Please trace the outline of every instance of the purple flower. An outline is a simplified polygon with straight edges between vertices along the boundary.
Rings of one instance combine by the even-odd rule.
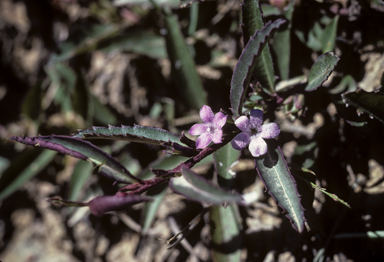
[[[214,115],[210,107],[205,105],[200,109],[200,116],[204,123],[202,124],[196,124],[191,127],[188,134],[195,135],[199,135],[196,141],[196,149],[204,148],[208,146],[211,141],[216,144],[221,143],[223,133],[222,128],[226,122],[227,116],[220,112]]]
[[[239,133],[231,142],[233,148],[237,150],[241,150],[249,144],[249,149],[251,153],[254,157],[259,157],[260,155],[264,155],[267,151],[267,145],[264,139],[270,139],[274,138],[279,135],[280,131],[279,126],[275,123],[269,123],[262,126],[263,120],[263,111],[255,109],[257,110],[251,110],[250,115],[250,120],[245,116],[241,116],[235,121],[235,125],[243,132]]]

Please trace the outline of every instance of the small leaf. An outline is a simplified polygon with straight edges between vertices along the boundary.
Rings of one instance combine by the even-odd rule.
[[[263,48],[274,31],[282,25],[285,21],[281,19],[277,19],[276,21],[267,23],[265,27],[261,30],[256,32],[253,37],[252,36],[242,53],[237,64],[232,77],[231,84],[230,99],[232,111],[235,118],[242,114],[242,105],[245,98],[247,89],[253,72],[256,65],[256,61],[259,57]]]
[[[125,126],[122,125],[121,127],[107,126],[109,127],[94,127],[91,129],[83,130],[79,130],[78,133],[73,135],[74,138],[91,139],[105,139],[120,140],[158,145],[169,141],[180,144],[180,137],[170,132],[160,128],[151,127],[135,125],[133,126],[135,127]]]
[[[336,94],[347,91],[348,92],[356,91],[357,87],[357,85],[355,80],[351,75],[347,75],[345,76],[344,76],[338,85],[329,91],[330,94]],[[345,90],[346,89],[348,90]]]
[[[270,140],[268,143],[268,152],[264,155],[255,159],[256,169],[268,192],[274,199],[277,204],[282,208],[286,215],[290,220],[293,227],[300,233],[303,231],[305,218],[304,217],[303,208],[300,201],[300,196],[297,190],[296,182],[290,172],[280,147],[278,147],[276,141]]]
[[[309,73],[308,78],[308,83],[306,87],[305,86],[305,91],[313,91],[320,87],[324,81],[326,81],[336,65],[339,59],[333,52],[329,52],[320,56],[312,66]]]
[[[378,91],[371,92],[367,92],[359,88],[356,92],[350,92],[342,94],[342,98],[346,105],[350,105],[358,109],[358,114],[365,113],[367,113],[371,119],[375,118],[384,124],[384,92]]]
[[[215,204],[219,205],[225,203],[230,203],[232,202],[241,203],[244,201],[241,195],[236,194],[232,194],[224,191],[217,187],[213,185],[204,178],[198,175],[182,164],[182,177],[172,178],[170,181],[170,186],[172,190],[186,197],[191,200],[211,204]]]
[[[1,176],[0,181],[0,201],[14,192],[22,186],[25,182],[29,180],[36,175],[52,161],[56,154],[56,152],[48,151],[43,151],[36,149],[32,150],[27,150],[14,160],[12,162],[10,166],[4,172]]]
[[[131,195],[121,196],[116,195],[112,196],[100,196],[95,198],[88,203],[90,209],[93,214],[97,216],[100,216],[108,212],[115,211],[119,211],[124,209],[135,204],[146,201],[151,201],[152,199],[146,196],[135,195]]]
[[[123,165],[113,158],[111,156],[92,144],[90,142],[75,138],[64,136],[52,135],[50,136],[28,137],[11,137],[10,139],[24,144],[56,151],[78,158],[89,161],[98,167],[98,171],[102,174],[121,183],[139,182],[140,180],[132,175],[130,173]]]
[[[334,49],[334,47],[336,38],[337,28],[339,16],[337,14],[327,26],[326,26],[322,35],[321,41],[322,43],[322,52],[324,53],[335,50]]]

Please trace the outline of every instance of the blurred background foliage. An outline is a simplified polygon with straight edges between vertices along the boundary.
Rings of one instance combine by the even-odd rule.
[[[131,208],[127,212],[95,218],[86,209],[57,208],[46,202],[46,198],[58,195],[67,199],[83,201],[102,194],[114,194],[111,182],[94,173],[90,164],[70,157],[10,142],[6,139],[14,134],[31,136],[56,134],[67,135],[92,126],[121,125],[141,125],[161,127],[179,134],[199,120],[198,109],[204,104],[210,105],[214,112],[229,109],[229,87],[234,67],[243,48],[240,0],[196,2],[185,8],[179,8],[180,2],[175,0],[156,0],[157,8],[146,0],[33,0],[0,0],[0,201],[0,261],[210,261],[208,225],[200,224],[188,237],[188,242],[168,251],[163,243],[177,227],[182,228],[201,210],[202,206],[160,189],[148,194],[167,196],[156,200],[155,207],[147,206],[142,217],[142,206]],[[297,235],[267,194],[251,207],[239,209],[244,236],[241,261],[283,261],[322,260],[327,255],[331,260],[380,261],[384,258],[383,242],[367,235],[352,237],[339,234],[383,230],[382,208],[384,196],[382,148],[384,144],[382,123],[345,105],[340,94],[360,88],[369,93],[379,88],[384,65],[384,3],[379,0],[322,0],[286,1],[260,1],[266,22],[282,16],[289,21],[275,36],[270,43],[278,80],[278,90],[284,92],[289,83],[279,80],[290,80],[299,83],[319,55],[333,50],[340,58],[336,69],[324,86],[305,96],[305,110],[301,111],[290,101],[275,116],[282,130],[278,141],[289,161],[316,171],[317,184],[351,203],[351,211],[315,192],[314,206],[305,212],[313,231]],[[132,174],[147,177],[151,175],[147,166],[169,168],[178,164],[180,159],[155,161],[161,152],[158,147],[124,142],[95,141],[95,143],[123,163]],[[258,190],[262,196],[263,186],[257,178],[248,154],[239,162],[237,191]],[[212,164],[199,166],[200,173],[214,174]],[[291,93],[295,99],[304,99],[298,94]],[[312,206],[313,199],[306,199],[302,200]],[[193,1],[182,1],[183,6]],[[139,236],[142,229],[147,234]]]

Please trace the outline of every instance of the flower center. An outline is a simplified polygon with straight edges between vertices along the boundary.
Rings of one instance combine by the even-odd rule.
[[[213,134],[215,130],[216,129],[212,126],[208,126],[207,129],[207,133]]]

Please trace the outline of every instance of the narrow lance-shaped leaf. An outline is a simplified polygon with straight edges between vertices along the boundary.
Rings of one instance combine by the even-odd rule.
[[[319,87],[326,81],[336,65],[339,59],[333,52],[328,52],[318,57],[318,58],[311,68],[308,77],[308,83],[306,87],[305,86],[305,91],[313,91],[317,89]]]
[[[249,41],[242,53],[237,64],[232,77],[231,83],[230,100],[233,113],[235,118],[242,114],[242,106],[246,93],[247,89],[249,85],[252,74],[256,65],[256,61],[261,53],[263,48],[272,34],[274,30],[280,27],[285,21],[280,18],[272,23],[267,23],[265,27],[261,31],[257,31],[254,35]]]
[[[56,152],[48,151],[39,152],[38,148],[33,150],[28,150],[20,154],[3,173],[0,178],[0,201],[17,190],[27,181],[37,174],[51,162],[57,153]]]
[[[257,30],[261,30],[264,26],[264,22],[258,0],[244,0],[242,7],[242,11],[243,27],[242,25],[243,33],[244,45],[246,45],[251,37],[252,37]],[[268,43],[266,43],[259,57],[256,61],[256,66],[254,72],[256,78],[267,91],[272,94],[274,93],[275,76],[272,59]]]
[[[282,12],[284,16],[288,21],[288,25],[285,29],[281,30],[281,29],[276,32],[274,36],[272,48],[276,55],[277,68],[279,69],[280,76],[281,80],[287,80],[289,77],[290,61],[291,43],[291,39],[290,37],[291,33],[292,22],[292,17],[296,0],[290,0],[290,3],[286,6]]]
[[[200,109],[206,102],[206,94],[204,90],[199,76],[196,71],[196,67],[187,45],[179,27],[179,23],[175,15],[174,16],[168,8],[164,8],[164,19],[166,32],[165,36],[167,51],[172,67],[172,71],[176,78],[180,93],[187,103],[195,109]]]
[[[119,127],[110,126],[106,127],[93,127],[92,129],[82,130],[72,136],[76,138],[91,139],[103,139],[122,140],[134,142],[144,143],[157,145],[161,145],[162,143],[171,141],[172,142],[181,144],[179,136],[170,132],[160,128],[143,126],[135,125],[133,127],[127,126],[123,126]]]
[[[214,261],[241,261],[241,250],[243,239],[241,232],[241,221],[237,205],[231,203],[228,207],[218,206],[212,206],[209,213],[211,229],[210,232],[211,238],[212,256]],[[230,169],[232,165],[240,158],[241,151],[235,150],[229,142],[227,145],[221,148],[214,153],[215,167],[218,177],[219,184],[228,189],[231,187],[232,178],[234,173]]]
[[[153,201],[145,203],[142,216],[142,233],[144,234],[149,229],[153,222],[156,216],[159,207],[164,197],[168,187],[163,187],[159,186],[154,188],[147,191],[147,195],[152,197]],[[149,179],[154,176],[152,172],[151,172],[150,168],[153,168],[169,170],[174,168],[180,164],[180,161],[186,160],[186,157],[175,156],[171,156],[160,159],[155,162],[150,164],[150,167],[147,168],[138,176],[142,179]]]
[[[350,92],[342,94],[342,98],[346,105],[351,105],[356,108],[359,115],[362,113],[367,113],[370,118],[375,118],[384,124],[384,92],[377,91],[375,92],[367,92],[359,88],[356,92]]]
[[[214,206],[210,207],[210,225],[212,225],[210,230],[211,232],[211,244],[213,261],[224,262],[230,262],[241,261],[241,249],[243,240],[242,238],[241,229],[242,229],[238,206],[233,203],[226,207],[220,206]]]
[[[11,137],[10,139],[24,144],[56,151],[84,160],[89,161],[96,165],[100,173],[110,178],[122,183],[140,182],[140,180],[132,175],[130,173],[122,164],[100,149],[89,142],[76,138],[66,136],[52,135],[50,136],[28,137]]]
[[[326,27],[323,32],[321,40],[322,44],[322,51],[323,53],[331,51],[333,51],[337,34],[337,28],[339,16],[337,14],[332,20]]]
[[[204,178],[198,175],[188,168],[186,165],[182,164],[182,168],[181,168],[183,176],[171,179],[169,184],[172,190],[186,197],[191,200],[211,204],[215,204],[219,205],[225,203],[237,202],[238,203],[245,203],[241,195],[229,193],[224,191],[217,187],[213,185]]]
[[[291,222],[293,227],[300,233],[303,231],[305,218],[304,217],[303,209],[301,204],[295,181],[289,170],[282,152],[280,148],[274,140],[268,140],[268,150],[266,154],[255,159],[256,168],[258,173],[265,185],[266,189],[276,202],[284,211]]]
[[[138,195],[115,195],[111,196],[100,196],[95,198],[88,202],[71,201],[58,198],[52,198],[48,200],[53,204],[61,206],[76,207],[83,207],[88,206],[93,214],[97,216],[101,216],[108,212],[115,211],[119,211],[138,203],[152,200],[150,197]]]

